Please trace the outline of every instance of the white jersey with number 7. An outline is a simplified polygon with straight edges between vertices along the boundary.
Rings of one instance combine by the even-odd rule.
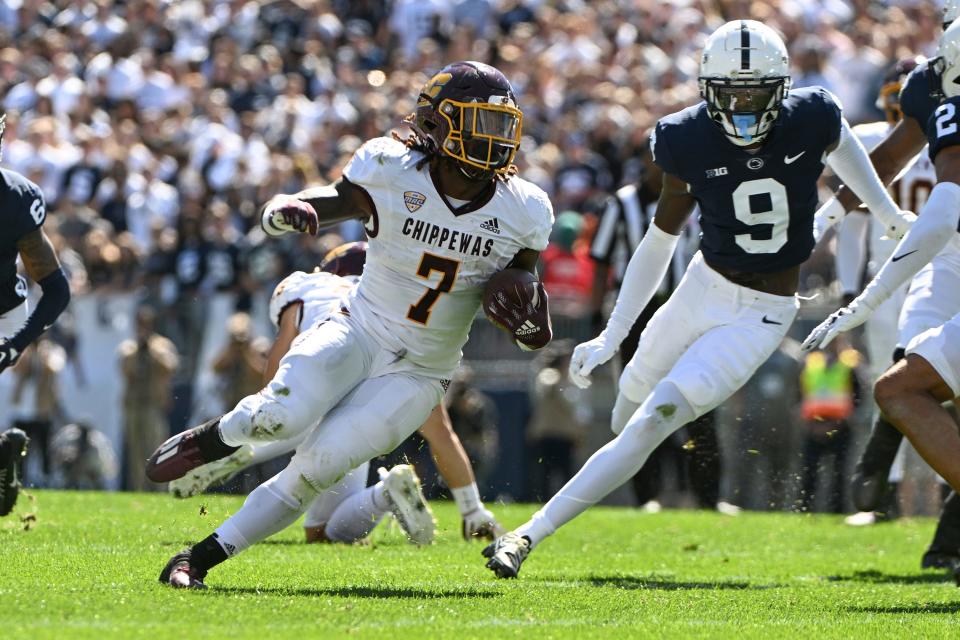
[[[447,378],[457,366],[473,320],[480,305],[484,285],[494,273],[505,268],[518,252],[526,248],[538,251],[545,250],[553,221],[552,207],[546,194],[534,184],[515,176],[497,182],[487,195],[471,203],[453,202],[441,195],[428,167],[416,168],[424,156],[392,138],[376,138],[361,146],[344,170],[344,178],[367,191],[375,213],[367,220],[368,252],[363,275],[347,306],[352,317],[389,348],[435,377]]]

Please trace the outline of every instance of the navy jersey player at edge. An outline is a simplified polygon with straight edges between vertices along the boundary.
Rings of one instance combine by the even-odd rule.
[[[808,336],[803,348],[826,345],[841,332],[849,331],[867,320],[874,309],[908,281],[940,252],[960,230],[960,23],[954,22],[941,37],[937,62],[943,101],[929,118],[926,128],[930,157],[935,166],[938,180],[928,199],[918,220],[874,278],[852,303],[832,315]],[[906,357],[897,362],[878,380],[875,390],[877,402],[887,419],[908,438],[927,463],[950,484],[954,491],[960,490],[960,437],[955,420],[940,404],[960,397],[960,317],[959,313],[942,325],[920,334],[907,345]],[[954,578],[960,578],[960,566],[953,564]]]
[[[484,550],[488,566],[498,577],[515,577],[531,549],[635,474],[656,446],[676,430],[719,405],[743,385],[781,343],[796,314],[799,268],[813,249],[813,222],[817,204],[816,184],[825,163],[882,217],[886,226],[905,230],[913,215],[899,210],[874,172],[867,153],[851,131],[834,97],[821,87],[791,91],[787,50],[782,38],[765,24],[741,19],[725,24],[708,38],[700,62],[700,91],[704,102],[660,120],[651,139],[654,160],[665,172],[654,220],[630,260],[615,307],[602,334],[576,348],[569,367],[572,382],[586,388],[592,370],[611,358],[661,283],[685,223],[695,206],[700,205],[701,249],[688,268],[682,282],[645,328],[636,353],[622,373],[610,428],[618,436],[594,454],[582,469],[531,519]]]
[[[45,203],[39,187],[16,172],[0,168],[0,222],[4,230],[0,237],[0,373],[16,363],[25,348],[54,323],[69,301],[69,287],[51,243],[41,228],[46,216]],[[12,429],[0,434],[0,517],[11,512],[18,496],[20,471],[28,440],[24,432],[18,429]],[[18,256],[22,262],[27,275],[41,286],[43,294],[33,313],[28,315],[26,298],[28,293],[27,281],[16,271]],[[0,146],[5,123],[5,115],[0,115]]]

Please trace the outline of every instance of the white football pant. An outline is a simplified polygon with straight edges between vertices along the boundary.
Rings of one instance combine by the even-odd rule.
[[[780,345],[798,311],[797,297],[771,295],[734,284],[709,267],[700,253],[696,254],[680,284],[665,305],[659,309],[641,335],[637,351],[620,378],[620,390],[611,425],[617,437],[594,454],[581,469],[533,518],[516,531],[529,537],[534,545],[636,474],[652,452],[670,434],[719,405],[741,387]]]

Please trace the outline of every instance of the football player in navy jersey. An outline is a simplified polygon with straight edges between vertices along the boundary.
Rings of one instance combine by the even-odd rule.
[[[865,322],[876,308],[932,261],[958,252],[951,246],[957,244],[960,231],[960,23],[954,23],[941,36],[937,63],[942,102],[930,116],[926,125],[929,154],[935,165],[938,182],[931,193],[916,223],[865,290],[848,305],[832,315],[812,332],[803,345],[808,349],[825,346],[840,332],[848,331]],[[951,319],[914,337],[905,348],[905,357],[893,365],[878,381],[875,387],[875,398],[887,419],[908,438],[918,452],[956,491],[960,490],[960,436],[957,423],[941,403],[960,398],[960,308]],[[960,579],[960,559],[955,559],[952,565],[955,578]],[[931,287],[931,295],[936,295],[935,287]],[[947,512],[940,522],[943,528]]]
[[[612,357],[662,280],[687,217],[696,205],[700,206],[701,246],[677,289],[644,329],[634,357],[623,371],[611,426],[617,437],[593,455],[579,472],[531,520],[486,547],[487,565],[498,577],[515,577],[531,548],[635,474],[655,447],[674,431],[712,409],[738,390],[780,345],[797,312],[798,272],[813,248],[813,219],[817,204],[817,181],[826,163],[866,201],[890,233],[903,233],[913,215],[899,211],[870,165],[868,155],[843,118],[838,104],[828,91],[815,87],[791,91],[787,50],[779,35],[758,21],[740,20],[727,23],[708,38],[701,58],[700,89],[703,102],[661,119],[651,139],[654,160],[664,171],[663,186],[654,220],[631,259],[617,301],[604,332],[576,349],[571,362],[571,380],[586,388],[592,370]]]
[[[939,58],[920,62],[905,80],[899,96],[901,118],[884,139],[871,150],[870,159],[884,184],[890,184],[924,148],[927,143],[926,129],[928,121],[942,100],[941,85],[942,66]],[[881,414],[876,420],[867,443],[856,465],[851,483],[854,503],[862,511],[882,510],[889,491],[888,477],[904,435]],[[960,560],[960,496],[952,492],[945,502],[936,534],[921,563],[924,568],[947,567]],[[850,190],[842,186],[833,197],[817,212],[815,223],[815,237],[819,238],[832,225],[859,206],[860,202]],[[942,10],[944,31],[960,16],[960,0],[945,0]],[[894,362],[903,359],[905,344],[898,344],[892,355]],[[925,306],[944,306],[945,300],[932,301],[928,299]],[[901,322],[900,339],[902,343],[909,328]],[[922,294],[916,299],[923,300]]]
[[[0,168],[0,216],[4,230],[0,237],[0,373],[15,364],[24,350],[54,323],[69,301],[69,287],[53,246],[41,228],[46,214],[44,198],[38,186],[16,172]],[[21,461],[27,447],[27,438],[21,430],[12,429],[0,435],[0,515],[6,515],[12,509],[18,493]],[[33,312],[29,314],[26,301],[28,293],[27,281],[17,271],[18,256],[28,277],[41,286],[42,296]],[[0,142],[5,124],[5,115],[0,115]]]

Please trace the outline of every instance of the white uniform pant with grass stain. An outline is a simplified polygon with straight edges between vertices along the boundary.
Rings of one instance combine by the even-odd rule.
[[[401,373],[390,373],[361,382],[307,435],[288,466],[276,476],[252,492],[241,509],[217,529],[220,542],[229,555],[233,555],[294,523],[308,508],[320,493],[332,488],[354,469],[375,456],[390,452],[421,425],[442,397],[443,389],[440,380]]]
[[[797,313],[798,304],[794,296],[775,296],[734,284],[709,267],[698,252],[680,284],[666,304],[657,311],[641,335],[637,351],[620,378],[620,390],[610,427],[619,436],[595,453],[582,468],[532,519],[517,530],[535,544],[625,482],[640,469],[654,449],[670,434],[719,405],[741,387],[780,345]]]
[[[221,433],[228,444],[295,438],[306,433],[288,467],[250,494],[243,507],[217,530],[222,544],[230,556],[292,524],[323,491],[333,488],[353,470],[378,455],[389,453],[420,426],[440,401],[444,391],[441,379],[417,373],[417,368],[384,349],[346,316],[337,316],[299,336],[281,362],[276,376],[263,392],[248,397],[221,420]]]

